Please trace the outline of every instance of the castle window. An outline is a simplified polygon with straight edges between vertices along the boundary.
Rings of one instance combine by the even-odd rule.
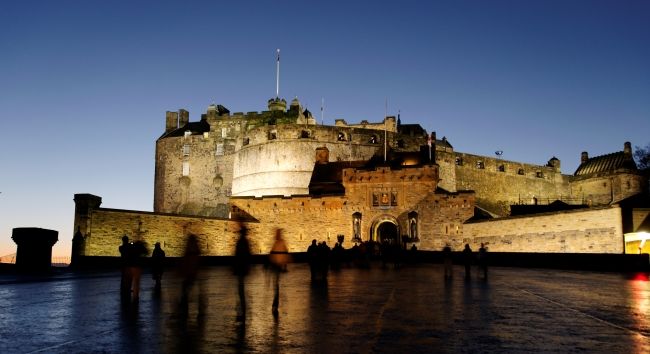
[[[372,135],[369,140],[369,143],[372,144],[376,144],[378,143],[378,139],[376,135]]]
[[[505,172],[505,166],[503,165],[499,165],[498,167],[498,171],[501,172]]]
[[[542,172],[541,171],[537,171],[536,173],[536,177],[538,178],[542,178],[544,177]]]
[[[270,131],[268,134],[268,140],[273,140],[277,139],[277,131]]]
[[[302,130],[301,133],[300,138],[310,138],[310,132],[306,130]]]
[[[243,143],[242,141],[243,146],[249,145],[250,141],[251,140],[247,137],[245,138],[243,138]]]
[[[216,154],[217,156],[221,156],[224,155],[224,144],[217,144],[216,149]]]
[[[182,176],[189,176],[190,170],[190,166],[189,162],[186,161],[182,163]]]
[[[184,144],[182,150],[183,156],[189,156],[190,154],[190,145],[188,144]]]
[[[397,206],[397,193],[395,192],[391,192],[391,206]]]
[[[345,133],[341,132],[339,132],[337,136],[337,141],[346,141],[346,138]]]
[[[463,165],[463,161],[461,157],[459,156],[455,158],[455,163],[457,166],[461,166]]]
[[[525,173],[523,168],[519,168],[517,172],[518,175],[524,175]]]
[[[477,161],[476,164],[476,168],[479,169],[483,169],[485,168],[484,163],[483,161]]]
[[[221,129],[221,134],[222,138],[226,138],[228,133],[228,129],[224,127],[224,128]]]

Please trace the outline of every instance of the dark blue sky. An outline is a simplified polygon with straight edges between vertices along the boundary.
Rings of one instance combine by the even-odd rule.
[[[593,156],[621,150],[625,141],[644,146],[650,139],[650,1],[406,1],[328,2],[319,4],[297,1],[223,2],[141,1],[30,1],[0,2],[0,114],[5,132],[0,140],[0,256],[15,252],[10,229],[25,226],[52,228],[60,232],[55,254],[68,254],[72,232],[75,192],[102,195],[106,207],[149,210],[153,209],[154,142],[163,132],[165,110],[188,109],[193,122],[214,101],[234,111],[265,111],[267,99],[275,95],[275,49],[282,48],[280,95],[290,100],[295,96],[319,117],[321,97],[325,99],[325,124],[342,117],[349,122],[383,119],[386,99],[391,116],[400,110],[403,123],[419,123],[426,129],[447,137],[457,151],[492,156],[495,150],[504,150],[503,159],[542,164],[555,155],[561,160],[563,173],[573,174],[583,150]]]

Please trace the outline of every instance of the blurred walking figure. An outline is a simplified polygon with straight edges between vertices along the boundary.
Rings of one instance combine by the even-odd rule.
[[[159,294],[161,290],[161,279],[162,277],[165,258],[165,253],[161,247],[160,242],[157,242],[154,247],[152,254],[151,267],[152,265],[152,277],[155,282],[155,293]]]
[[[452,252],[451,247],[447,243],[443,249],[444,274],[444,275],[446,279],[450,279],[452,276]]]
[[[471,269],[471,265],[473,260],[473,254],[469,244],[466,244],[464,249],[463,252],[463,257],[465,268],[465,278],[468,279],[470,278]]]
[[[184,255],[181,261],[180,270],[182,281],[181,306],[186,315],[188,310],[189,295],[196,281],[199,270],[199,264],[201,251],[199,245],[196,235],[190,234],[187,238],[186,246]],[[201,289],[199,289],[199,315],[202,315],[202,298]]]
[[[487,250],[484,245],[482,242],[478,252],[478,258],[479,272],[483,272],[484,279],[488,280],[487,279],[488,272],[487,257]]]
[[[318,274],[318,249],[317,240],[313,238],[311,245],[308,247],[307,252],[308,262],[310,267],[311,277],[312,280],[317,280]]]
[[[282,236],[283,230],[278,228],[275,233],[275,240],[270,253],[269,259],[272,270],[274,273],[274,284],[275,290],[272,308],[273,316],[277,318],[278,314],[279,300],[280,273],[286,272],[287,264],[289,261],[288,249]]]
[[[246,310],[245,287],[245,278],[249,271],[251,254],[249,242],[247,238],[248,230],[244,224],[240,222],[239,227],[239,238],[236,244],[235,251],[234,268],[234,272],[238,280],[239,311],[237,318],[246,321]]]
[[[131,287],[131,282],[132,280],[128,263],[128,253],[129,255],[131,245],[129,243],[129,238],[125,234],[122,238],[122,245],[119,246],[121,269],[121,274],[120,295],[122,300],[126,300],[130,299]]]
[[[147,247],[143,241],[136,241],[130,244],[128,255],[128,260],[131,276],[131,284],[132,300],[135,302],[139,301],[140,280],[144,261],[143,257],[147,255],[148,253]]]

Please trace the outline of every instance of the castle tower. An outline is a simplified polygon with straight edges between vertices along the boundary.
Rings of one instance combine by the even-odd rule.
[[[285,99],[282,99],[278,97],[276,97],[268,100],[268,109],[271,111],[280,111],[285,112],[286,110],[287,103]]]

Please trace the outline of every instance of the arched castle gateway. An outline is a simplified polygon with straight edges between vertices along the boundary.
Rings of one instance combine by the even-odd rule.
[[[188,111],[166,112],[166,130],[156,142],[154,213],[100,208],[102,198],[87,194],[75,194],[75,256],[117,256],[117,247],[123,234],[150,243],[161,242],[168,256],[181,256],[187,234],[197,235],[205,255],[230,255],[237,237],[236,217],[248,219],[253,253],[268,253],[275,227],[285,228],[290,252],[303,252],[314,238],[332,246],[342,235],[346,249],[356,242],[368,240],[416,243],[419,250],[439,250],[446,244],[459,251],[466,242],[474,247],[484,241],[494,251],[624,253],[623,233],[637,232],[650,208],[638,209],[628,202],[647,189],[647,180],[637,169],[632,158],[631,144],[625,142],[623,151],[591,158],[583,152],[580,166],[573,175],[561,174],[559,160],[553,157],[546,164],[537,165],[457,152],[446,138],[438,139],[417,124],[402,124],[400,118],[388,117],[377,123],[365,121],[352,125],[339,118],[333,126],[318,125],[310,112],[294,98],[287,109],[284,99],[274,98],[268,101],[268,112],[232,113],[222,105],[211,105],[198,121],[190,122]]]

